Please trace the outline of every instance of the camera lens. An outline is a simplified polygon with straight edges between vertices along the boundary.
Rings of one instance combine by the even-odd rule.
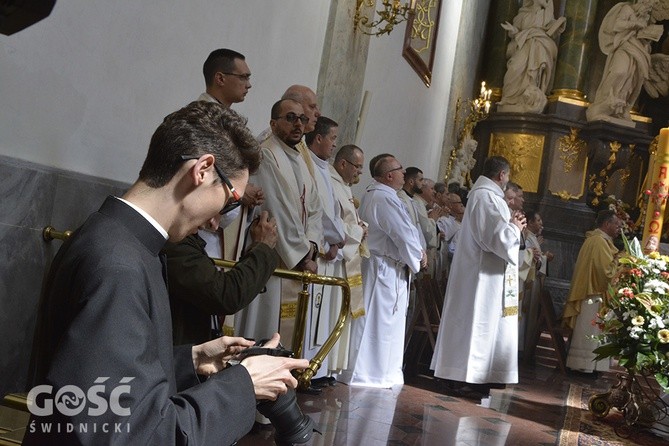
[[[280,445],[287,444],[296,444],[306,443],[311,437],[313,433],[314,423],[311,418],[303,413],[297,403],[296,394],[294,390],[289,388],[287,393],[281,395],[274,401],[260,401],[257,405],[257,409],[261,414],[270,419],[276,431],[275,438],[276,443]]]

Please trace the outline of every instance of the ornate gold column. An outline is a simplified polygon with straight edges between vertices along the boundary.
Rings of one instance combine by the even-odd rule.
[[[597,29],[594,25],[597,9],[598,0],[567,0],[565,5],[566,29],[561,36],[552,93],[552,97],[566,97],[572,99],[585,100],[584,90],[586,65],[593,45],[597,46]]]
[[[488,24],[488,28],[486,31],[486,42],[484,56],[485,64],[483,68],[483,77],[487,82],[492,91],[492,101],[498,101],[501,99],[504,76],[506,69],[506,50],[508,42],[508,38],[505,30],[501,27],[501,23],[508,21],[511,23],[513,19],[518,12],[519,4],[518,0],[496,0],[491,3],[489,11]]]

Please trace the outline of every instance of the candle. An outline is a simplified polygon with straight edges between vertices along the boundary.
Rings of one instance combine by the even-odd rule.
[[[648,201],[642,241],[642,245],[645,253],[647,253],[658,250],[662,231],[663,219],[667,195],[669,188],[667,184],[669,173],[669,128],[662,128],[660,134],[655,159],[651,160],[652,172],[649,171],[648,180],[648,190],[650,194],[647,193]]]

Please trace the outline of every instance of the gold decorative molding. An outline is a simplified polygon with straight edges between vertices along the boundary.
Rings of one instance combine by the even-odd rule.
[[[644,123],[652,124],[653,121],[652,118],[644,116],[638,114],[633,111],[630,112],[630,113],[632,121]]]
[[[538,186],[541,173],[542,158],[544,149],[545,136],[536,134],[506,133],[491,133],[489,156],[496,155],[505,157],[509,162],[511,166],[511,174],[513,181],[519,184],[525,191],[534,193],[538,192]]]
[[[552,91],[550,97],[555,98],[562,97],[577,100],[579,100],[583,102],[587,102],[585,95],[581,91],[574,89],[557,89]]]
[[[623,145],[617,141],[611,141],[609,144],[610,153],[607,165],[597,174],[592,174],[589,180],[589,187],[595,196],[590,203],[595,207],[599,206],[600,202],[600,198],[604,195],[604,190],[609,180],[609,174],[616,162],[618,152]]]
[[[561,153],[560,158],[563,162],[563,168],[565,173],[569,173],[573,170],[574,164],[578,158],[579,154],[587,149],[587,144],[585,141],[578,138],[579,130],[575,128],[570,128],[570,134],[562,136],[558,141],[558,149]]]
[[[551,95],[547,98],[549,102],[557,102],[566,103],[571,105],[575,105],[581,107],[588,107],[590,104],[583,93],[577,90],[567,89],[559,89],[557,90],[553,90]]]
[[[577,195],[573,195],[569,193],[569,192],[565,190],[561,190],[561,191],[556,192],[552,192],[551,191],[552,195],[557,196],[564,201],[575,200],[576,200],[582,197],[583,193],[581,190],[581,194]]]

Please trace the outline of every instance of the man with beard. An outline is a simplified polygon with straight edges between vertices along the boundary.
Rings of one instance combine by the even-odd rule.
[[[281,262],[280,267],[300,271],[317,272],[316,259],[322,245],[323,232],[322,225],[322,208],[316,187],[303,158],[295,146],[301,141],[308,118],[304,113],[302,104],[290,99],[283,99],[272,105],[270,125],[272,135],[261,144],[263,159],[257,172],[251,179],[265,191],[266,200],[258,209],[268,211],[276,220],[279,235],[276,246]],[[236,315],[235,332],[241,336],[259,339],[266,338],[279,329],[284,343],[289,348],[298,348],[291,344],[298,293],[302,288],[300,282],[272,277],[267,284],[267,291]]]
[[[596,218],[596,229],[586,232],[585,241],[579,251],[572,278],[569,292],[562,317],[563,325],[573,330],[570,343],[566,367],[584,373],[591,373],[599,371],[608,371],[610,360],[593,361],[596,355],[592,351],[600,345],[592,336],[598,334],[598,328],[591,323],[599,309],[610,282],[617,269],[618,250],[612,240],[619,235],[623,222],[616,214],[614,210],[607,209],[599,212]]]

